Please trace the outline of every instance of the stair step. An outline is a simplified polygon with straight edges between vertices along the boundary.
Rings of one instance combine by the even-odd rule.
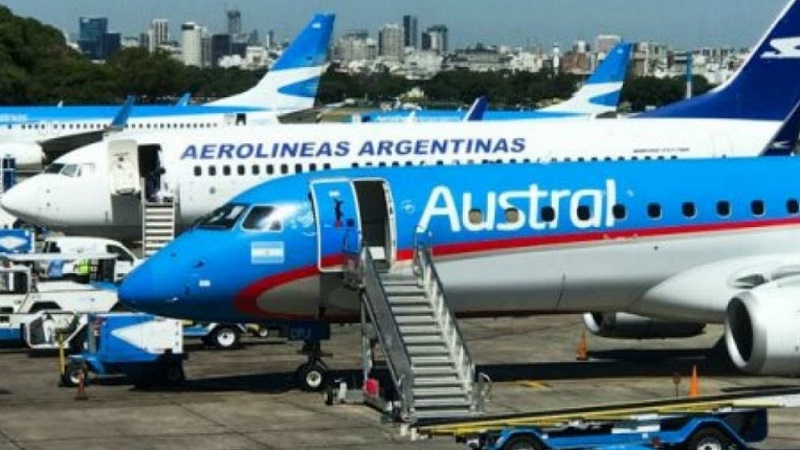
[[[461,380],[455,374],[455,370],[452,370],[453,375],[449,374],[450,373],[438,375],[414,376],[414,387],[445,386],[462,386]]]
[[[411,286],[418,287],[418,281],[416,277],[410,276],[393,276],[389,274],[385,274],[380,276],[381,283],[385,286]]]
[[[419,356],[427,355],[425,356],[442,355],[449,356],[450,354],[448,348],[444,344],[440,343],[435,344],[407,345],[407,350],[410,356],[421,355]]]
[[[424,418],[429,419],[440,418],[463,417],[468,417],[477,415],[477,413],[468,408],[452,408],[443,407],[439,408],[432,408],[416,409],[413,415],[417,418]]]
[[[450,375],[458,377],[458,373],[454,365],[448,362],[449,363],[441,363],[437,364],[433,363],[422,363],[412,364],[412,371],[416,377],[418,376],[422,377],[439,376]]]
[[[394,306],[394,304],[391,308],[392,312],[396,315],[433,315],[433,310],[430,306],[400,305]]]
[[[403,340],[407,346],[411,346],[417,344],[440,344],[444,345],[444,340],[440,333],[438,331],[428,334],[414,334],[406,336],[403,336]]]
[[[408,337],[422,335],[441,335],[440,330],[434,321],[430,325],[420,324],[415,324],[401,325],[399,326],[401,334],[405,337]]]
[[[388,303],[392,306],[399,305],[430,305],[430,300],[426,297],[421,295],[419,296],[402,296],[388,297],[387,299]]]
[[[421,324],[429,326],[436,326],[436,322],[432,315],[402,315],[394,317],[399,325],[410,324]]]
[[[411,286],[407,285],[384,285],[384,289],[388,296],[424,296],[425,290],[415,285]]]
[[[468,395],[461,386],[437,386],[433,387],[414,387],[413,392],[414,399],[427,398],[431,398],[435,397],[445,399],[452,399],[456,400],[462,398],[468,400]]]
[[[452,366],[453,364],[449,354],[446,356],[431,356],[427,355],[423,356],[411,356],[412,366],[425,366],[438,365],[436,366],[448,365]]]
[[[465,397],[448,397],[446,398],[428,398],[414,399],[414,404],[415,408],[426,407],[448,407],[452,408],[463,407],[468,408],[472,405],[469,399]]]

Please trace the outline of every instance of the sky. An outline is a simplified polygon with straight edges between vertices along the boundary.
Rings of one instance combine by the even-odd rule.
[[[226,25],[224,10],[236,8],[242,12],[242,31],[258,30],[261,37],[271,28],[282,41],[292,38],[316,11],[337,13],[336,36],[351,29],[366,29],[376,38],[379,27],[386,23],[402,23],[402,15],[409,14],[418,16],[420,31],[433,24],[444,23],[449,29],[451,50],[480,42],[516,46],[537,45],[548,49],[555,41],[568,48],[577,38],[592,41],[597,34],[618,34],[628,41],[650,40],[665,43],[677,49],[721,46],[752,47],[772,23],[787,0],[222,0],[4,0],[0,2],[18,15],[31,17],[71,33],[77,33],[79,16],[107,16],[110,30],[136,36],[147,28],[154,17],[170,19],[170,37],[178,40],[180,23],[192,21],[208,27],[211,32],[224,32]]]

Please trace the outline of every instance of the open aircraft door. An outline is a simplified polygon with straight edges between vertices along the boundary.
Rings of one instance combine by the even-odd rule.
[[[109,173],[112,195],[137,194],[141,189],[139,176],[138,145],[136,141],[132,140],[113,140],[108,142],[109,160]]]
[[[361,248],[361,228],[358,201],[354,185],[349,179],[323,179],[311,181],[310,188],[316,221],[318,261],[318,267],[321,272],[338,272],[342,270],[344,250],[357,251]]]

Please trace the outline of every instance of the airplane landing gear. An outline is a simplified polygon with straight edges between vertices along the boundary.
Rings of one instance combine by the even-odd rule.
[[[323,353],[321,349],[321,343],[318,341],[306,341],[301,352],[306,354],[308,359],[295,370],[295,380],[298,386],[307,391],[320,391],[324,389],[328,376],[329,369],[322,359],[325,356],[330,356]]]

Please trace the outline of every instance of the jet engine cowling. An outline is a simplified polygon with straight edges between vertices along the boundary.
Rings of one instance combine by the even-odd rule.
[[[666,321],[632,314],[616,312],[609,313],[599,312],[592,312],[583,315],[584,324],[591,333],[600,337],[623,339],[652,339],[675,338],[686,338],[703,334],[706,324],[684,322]]]
[[[777,283],[770,283],[752,290],[742,292],[730,301],[726,311],[725,326],[725,337],[728,353],[734,364],[741,370],[747,373],[760,375],[793,376],[800,376],[800,285],[781,285]]]

